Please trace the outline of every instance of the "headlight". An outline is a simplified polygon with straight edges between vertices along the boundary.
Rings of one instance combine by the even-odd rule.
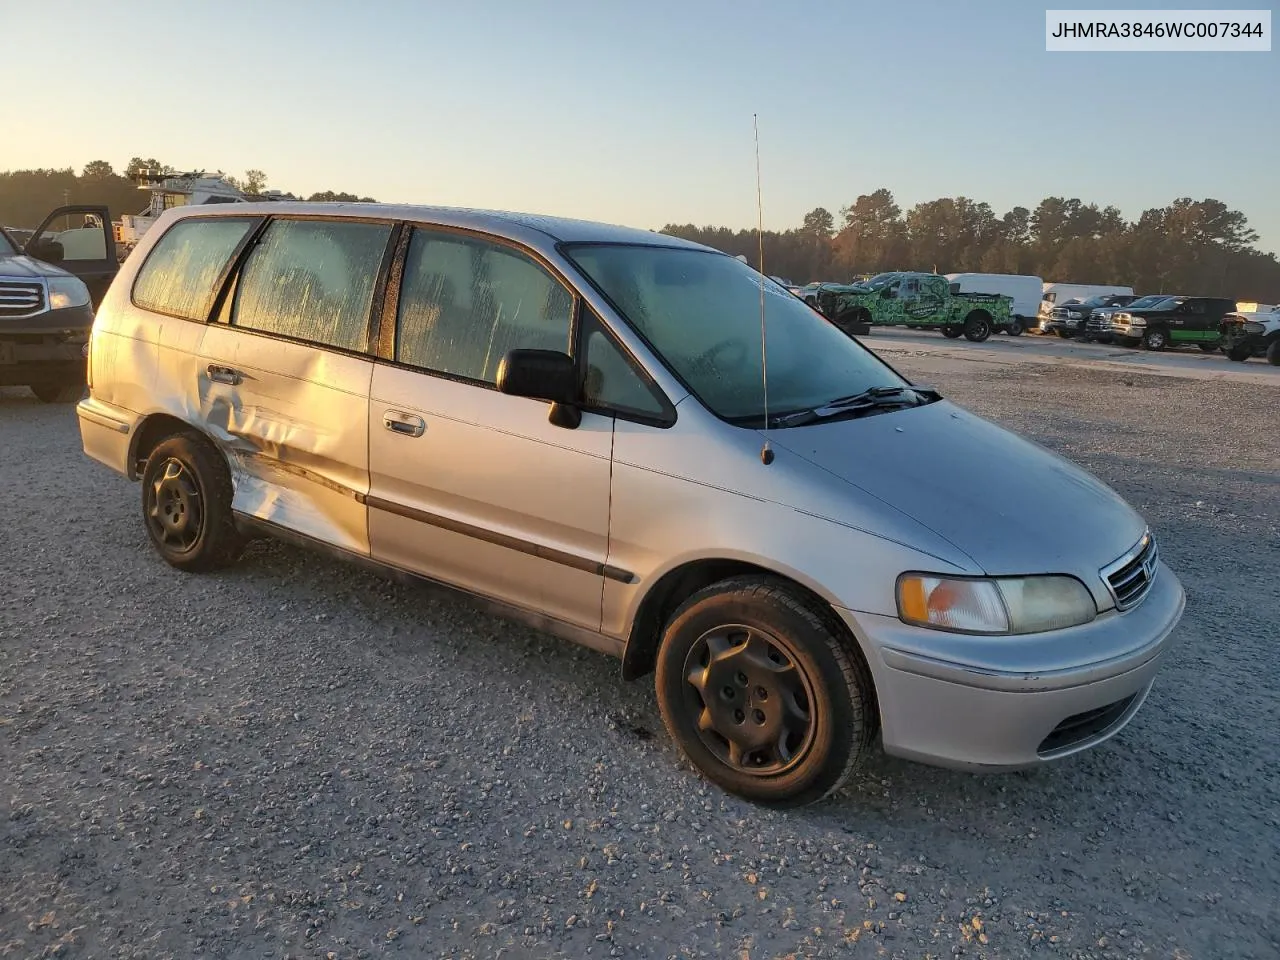
[[[1260,334],[1264,332],[1264,324],[1254,321],[1249,321],[1243,324],[1243,331],[1250,334]]]
[[[48,279],[50,309],[55,310],[83,306],[90,304],[90,297],[88,289],[82,281],[74,277],[53,277]]]
[[[1082,313],[1075,311],[1068,311],[1067,314],[1068,318],[1073,319],[1081,319]]]
[[[1003,635],[1036,633],[1065,628],[1089,622],[1097,616],[1096,604],[1086,587],[1078,580],[1065,576],[1038,576],[1022,578],[956,579],[926,574],[904,574],[898,580],[897,599],[900,619],[909,624],[957,633]]]
[[[1146,321],[1144,318],[1136,317],[1129,317],[1129,324],[1132,326],[1146,326]]]

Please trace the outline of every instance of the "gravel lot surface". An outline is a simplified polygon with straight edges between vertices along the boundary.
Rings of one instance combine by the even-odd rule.
[[[1036,772],[976,777],[874,756],[841,796],[794,813],[762,811],[709,787],[680,759],[661,726],[650,681],[623,684],[615,661],[294,548],[259,543],[229,572],[196,578],[167,568],[145,542],[136,487],[82,457],[72,408],[42,406],[20,390],[0,390],[0,957],[569,957],[872,957],[1269,958],[1280,956],[1280,440],[1277,388],[1030,364],[950,373],[906,352],[892,361],[963,404],[1067,454],[1112,484],[1149,518],[1190,596],[1180,639],[1138,718],[1110,744]]]

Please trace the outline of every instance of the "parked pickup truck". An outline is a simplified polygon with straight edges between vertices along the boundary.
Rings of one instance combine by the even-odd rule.
[[[911,272],[891,272],[880,274],[863,283],[843,285],[825,284],[815,293],[818,310],[843,329],[852,332],[854,326],[904,326],[941,330],[944,335],[953,339],[963,335],[972,342],[983,342],[995,331],[1006,328],[1011,322],[1013,298],[1004,294],[960,293],[942,275]]]
[[[1092,308],[1084,323],[1083,330],[1079,335],[1082,340],[1109,343],[1112,339],[1112,321],[1115,314],[1124,311],[1152,307],[1174,296],[1169,294],[1153,294],[1134,299],[1130,303],[1096,307]],[[1128,300],[1127,296],[1119,299]]]
[[[1220,328],[1222,346],[1230,360],[1240,362],[1255,356],[1264,356],[1271,365],[1280,367],[1280,305],[1266,312],[1236,312],[1227,314],[1223,319]]]
[[[0,229],[0,386],[28,386],[44,402],[74,402],[84,395],[87,345],[95,311],[119,267],[109,211],[104,207],[73,206],[55,209],[21,247]]]
[[[1052,308],[1048,321],[1042,321],[1040,328],[1043,333],[1054,333],[1063,338],[1070,338],[1078,335],[1083,336],[1086,329],[1086,324],[1096,309],[1111,307],[1122,307],[1131,304],[1136,298],[1130,295],[1106,294],[1092,297],[1076,303],[1069,303]]]
[[[1126,309],[1113,315],[1112,322],[1113,339],[1119,343],[1131,346],[1141,343],[1147,350],[1163,350],[1172,346],[1194,344],[1206,352],[1215,352],[1219,347],[1221,322],[1226,314],[1235,312],[1236,304],[1234,300],[1212,297],[1189,297],[1179,296],[1170,298],[1150,307]]]

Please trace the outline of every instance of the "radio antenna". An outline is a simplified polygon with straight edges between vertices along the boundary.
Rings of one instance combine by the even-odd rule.
[[[755,144],[757,195],[760,314],[762,377],[764,416],[764,442],[760,455],[763,464],[768,465],[774,461],[774,453],[768,440],[769,418],[767,372],[767,342],[763,232],[763,218],[758,127],[758,115],[753,113],[753,125]]]

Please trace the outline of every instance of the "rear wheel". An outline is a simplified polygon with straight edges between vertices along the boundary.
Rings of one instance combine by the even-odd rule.
[[[1148,350],[1157,351],[1163,351],[1168,345],[1168,339],[1167,334],[1163,329],[1157,328],[1147,330],[1142,339],[1143,346]]]
[[[31,386],[31,390],[40,401],[50,404],[59,403],[69,403],[78,401],[84,395],[85,385],[80,383],[68,384],[40,384]]]
[[[1015,337],[1020,335],[1024,332],[1024,328],[1022,322],[1019,318],[1013,318],[1007,325],[1005,329],[1007,335]]]
[[[142,502],[144,523],[154,546],[168,564],[185,571],[202,572],[217,569],[236,561],[246,542],[236,529],[232,512],[232,484],[226,461],[210,443],[198,434],[184,432],[169,436],[158,444],[148,456],[142,478]]]
[[[1204,342],[1198,344],[1199,349],[1203,352],[1208,353],[1214,353],[1218,352],[1218,343],[1202,343]]]
[[[685,755],[706,777],[728,791],[752,801],[775,806],[796,806],[818,800],[839,787],[869,751],[874,730],[874,692],[863,659],[849,644],[832,612],[788,585],[766,577],[742,577],[711,585],[688,599],[667,624],[659,651],[656,674],[657,698],[665,725]]]
[[[1275,366],[1280,366],[1280,338],[1276,338],[1271,341],[1267,348],[1265,356],[1269,364]]]
[[[977,343],[987,340],[991,333],[991,324],[990,319],[985,313],[976,311],[967,316],[963,328],[964,335],[969,341]]]

